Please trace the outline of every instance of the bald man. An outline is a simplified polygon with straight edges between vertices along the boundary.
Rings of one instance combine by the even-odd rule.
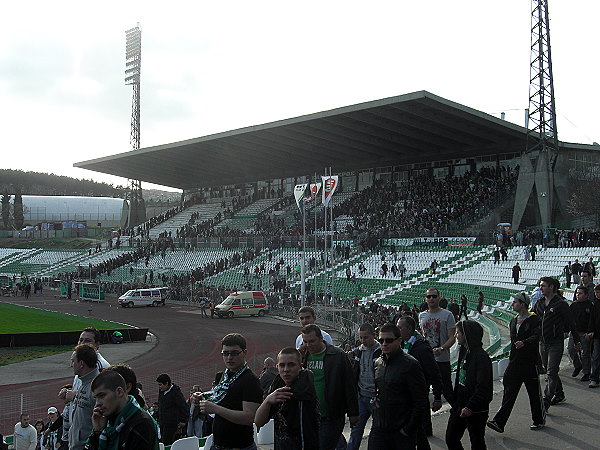
[[[271,357],[267,357],[264,361],[263,366],[263,370],[259,378],[260,384],[263,391],[263,399],[269,393],[271,385],[278,373],[275,360]]]

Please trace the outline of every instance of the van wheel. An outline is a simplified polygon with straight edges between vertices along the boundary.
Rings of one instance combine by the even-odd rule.
[[[258,317],[263,317],[265,315],[264,310],[260,310],[258,313]]]
[[[153,301],[152,306],[155,307],[159,306],[160,304],[161,303],[157,301]]]
[[[134,303],[132,302],[130,302],[126,305],[131,308],[132,307],[134,307]]]
[[[229,318],[233,318],[234,316],[234,315],[233,311],[229,311],[231,312],[228,312],[227,317]]]

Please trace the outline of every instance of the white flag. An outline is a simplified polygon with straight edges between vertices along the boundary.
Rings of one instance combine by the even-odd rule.
[[[327,207],[337,187],[338,183],[338,176],[322,176],[323,187],[322,194],[322,201],[324,206]]]
[[[302,212],[302,207],[300,206],[300,202],[305,200],[304,199],[306,194],[307,183],[303,184],[299,184],[295,186],[294,191],[294,196],[298,207]]]

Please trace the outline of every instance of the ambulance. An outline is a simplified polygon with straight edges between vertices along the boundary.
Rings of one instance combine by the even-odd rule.
[[[263,291],[239,291],[230,294],[224,301],[215,307],[215,313],[220,318],[227,317],[227,318],[251,316],[257,316],[261,317],[268,313],[268,302]]]

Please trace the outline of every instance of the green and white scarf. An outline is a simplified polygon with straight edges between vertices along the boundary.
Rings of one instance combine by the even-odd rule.
[[[219,383],[211,390],[203,393],[212,403],[219,404],[227,394],[227,391],[231,384],[233,384],[245,370],[249,369],[247,361],[242,368],[236,372],[232,372],[228,369],[224,372],[222,377]]]
[[[106,426],[99,437],[99,444],[98,446],[99,450],[118,450],[119,438],[119,433],[125,425],[137,411],[141,409],[134,397],[130,395],[128,401],[124,407],[113,421],[109,420]],[[158,450],[158,438],[154,443],[154,449]]]
[[[405,342],[403,347],[403,351],[407,354],[409,353],[412,347],[416,341],[419,335],[417,331],[415,331],[411,337],[406,341]]]

